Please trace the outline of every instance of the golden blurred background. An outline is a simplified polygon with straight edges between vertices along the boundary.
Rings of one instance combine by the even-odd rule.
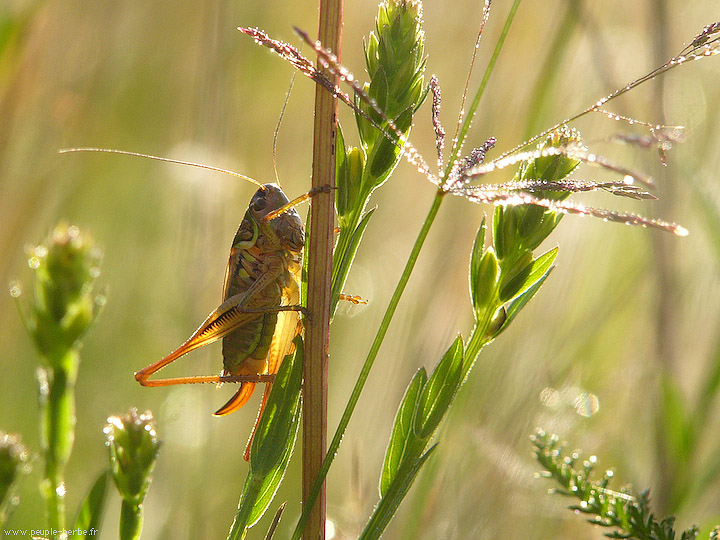
[[[315,31],[317,9],[314,3],[242,0],[151,2],[2,0],[0,20],[0,282],[31,284],[25,248],[41,241],[61,218],[91,232],[105,254],[99,283],[107,287],[107,306],[85,341],[77,390],[78,422],[74,453],[67,471],[70,515],[107,459],[102,428],[107,417],[134,407],[153,410],[164,442],[146,505],[144,539],[223,539],[230,526],[247,469],[242,454],[260,397],[231,417],[211,417],[233,389],[198,386],[151,389],[139,387],[132,374],[177,347],[218,303],[230,244],[254,187],[219,174],[123,156],[56,153],[59,148],[82,146],[117,148],[212,164],[268,181],[273,180],[273,135],[292,73],[291,67],[236,31],[237,26],[258,26],[276,38],[299,44],[291,26]],[[690,408],[718,355],[720,301],[720,189],[720,57],[683,66],[611,103],[608,108],[649,122],[686,125],[689,140],[670,151],[668,168],[661,167],[657,153],[606,142],[613,134],[645,132],[595,114],[576,123],[592,150],[656,177],[661,201],[637,203],[598,193],[574,198],[590,204],[633,211],[681,223],[691,231],[688,237],[567,216],[546,247],[560,244],[557,267],[539,294],[509,329],[483,353],[438,436],[441,444],[384,537],[402,539],[539,538],[601,538],[563,506],[571,501],[546,495],[550,482],[536,478],[528,437],[538,425],[599,456],[600,468],[614,466],[617,478],[651,490],[662,511],[679,512],[679,525],[720,523],[720,479],[674,506],[656,438],[661,373],[678,381]],[[473,126],[472,145],[497,136],[496,156],[537,131],[579,111],[677,54],[705,25],[720,19],[716,0],[559,1],[528,0],[522,4]],[[431,370],[458,331],[467,336],[473,325],[466,280],[469,252],[483,214],[493,210],[449,197],[429,238],[329,476],[328,511],[338,538],[356,538],[377,499],[378,477],[395,410],[413,373],[422,365]],[[370,299],[369,307],[342,309],[333,324],[330,376],[330,436],[334,429],[435,189],[404,163],[372,200],[377,206],[345,291]],[[438,74],[443,91],[443,121],[452,134],[482,8],[481,2],[428,0],[424,5],[429,74]],[[11,298],[0,294],[0,429],[18,434],[37,453],[36,355]],[[309,189],[313,84],[298,76],[279,132],[277,162],[280,183],[291,198]],[[347,1],[342,61],[362,79],[362,37],[372,29],[376,4]],[[26,529],[43,527],[39,461],[19,487],[20,504],[7,527]],[[274,504],[290,501],[276,538],[287,538],[299,514],[299,463],[296,458]],[[169,374],[210,374],[221,368],[218,344],[194,353],[167,369]],[[477,84],[510,6],[497,0],[486,29],[472,86]],[[718,400],[714,400],[704,441],[688,474],[701,474],[703,460],[718,453]],[[427,103],[416,118],[412,139],[431,162],[434,140]],[[116,538],[119,501],[113,493],[102,529],[102,539]],[[346,139],[354,142],[352,116],[341,111]],[[578,176],[589,179],[610,177],[586,166]],[[248,538],[263,538],[268,515]],[[499,172],[488,181],[508,180],[512,172]]]

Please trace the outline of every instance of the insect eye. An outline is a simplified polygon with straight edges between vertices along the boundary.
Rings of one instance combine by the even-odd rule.
[[[255,212],[257,212],[263,210],[267,205],[267,200],[263,197],[257,197],[252,203],[252,207]]]

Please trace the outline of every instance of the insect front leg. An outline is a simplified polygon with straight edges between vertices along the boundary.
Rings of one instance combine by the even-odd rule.
[[[316,195],[322,193],[328,193],[339,188],[335,187],[337,186],[323,185],[312,189],[306,193],[290,201],[281,207],[267,214],[264,219],[267,222],[272,220],[298,205]]]

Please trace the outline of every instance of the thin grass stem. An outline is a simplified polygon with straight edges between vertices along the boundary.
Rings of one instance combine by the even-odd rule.
[[[307,246],[308,266],[307,291],[307,308],[310,315],[306,330],[304,363],[302,481],[303,507],[309,510],[308,525],[304,535],[305,539],[320,540],[325,538],[326,507],[324,483],[321,483],[316,496],[310,497],[325,454],[327,435],[327,407],[329,332],[331,313],[332,254],[334,239],[334,225],[335,147],[337,100],[318,85],[316,89],[315,107],[312,188],[318,190],[327,186],[331,188],[320,193],[311,200],[309,235]],[[319,23],[318,38],[339,55],[341,39],[343,4],[342,0],[321,0],[319,7]]]

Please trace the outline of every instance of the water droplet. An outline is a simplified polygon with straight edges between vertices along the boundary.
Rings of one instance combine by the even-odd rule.
[[[37,269],[40,265],[40,259],[36,256],[31,256],[28,260],[28,266],[32,269]]]
[[[9,292],[12,298],[17,298],[22,294],[22,290],[19,282],[15,281],[11,281],[9,285]]]
[[[599,398],[594,394],[585,392],[576,397],[575,403],[575,407],[577,414],[587,418],[593,416],[599,409]]]
[[[60,483],[56,488],[56,494],[60,497],[64,497],[66,493],[66,488],[65,483]]]

